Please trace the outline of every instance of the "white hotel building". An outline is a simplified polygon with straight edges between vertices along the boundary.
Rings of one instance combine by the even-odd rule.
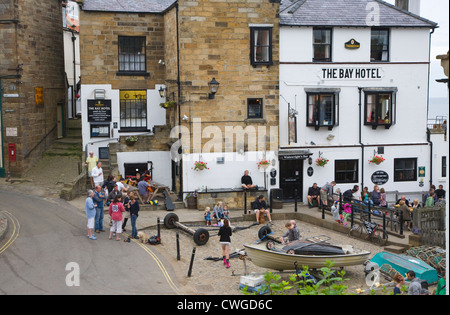
[[[378,0],[304,0],[300,1],[283,1],[280,14],[280,123],[279,182],[286,198],[293,197],[294,188],[298,189],[298,199],[305,201],[308,189],[314,182],[321,186],[334,180],[342,192],[356,185],[368,187],[371,192],[376,182],[387,191],[416,192],[427,191],[431,181],[431,147],[427,134],[427,116],[431,36],[437,24],[415,14]],[[369,162],[374,155],[382,155],[386,160],[378,165]],[[330,160],[324,167],[317,166],[315,162],[319,156]]]

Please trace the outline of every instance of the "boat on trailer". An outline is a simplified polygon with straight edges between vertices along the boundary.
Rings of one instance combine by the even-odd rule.
[[[276,244],[273,239],[263,243],[247,245],[244,245],[246,254],[255,265],[262,267],[280,271],[289,270],[296,270],[298,266],[308,266],[309,269],[316,269],[325,267],[328,260],[334,263],[333,267],[342,267],[357,265],[362,265],[369,259],[370,251],[354,249],[352,245],[332,245],[327,242],[328,238],[313,238],[301,241],[296,241],[286,245]]]

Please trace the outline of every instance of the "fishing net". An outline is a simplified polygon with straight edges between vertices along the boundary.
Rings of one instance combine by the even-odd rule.
[[[380,268],[380,272],[391,279],[393,279],[397,273],[398,274],[400,273],[390,265],[388,264],[383,264]]]
[[[408,255],[420,259],[432,267],[435,268],[439,277],[443,277],[445,273],[446,267],[446,251],[440,247],[434,246],[419,246],[417,247],[413,247],[405,252]]]

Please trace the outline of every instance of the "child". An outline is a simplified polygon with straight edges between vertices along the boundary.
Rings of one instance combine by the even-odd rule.
[[[341,218],[339,212],[339,207],[340,209],[339,202],[337,201],[335,201],[331,208],[331,210],[334,220],[338,223],[342,225]]]
[[[205,210],[204,215],[205,219],[205,223],[208,227],[209,224],[210,226],[212,225],[211,212],[210,207],[206,207]]]
[[[120,198],[116,196],[114,199],[114,201],[110,204],[109,209],[109,214],[111,217],[112,221],[112,225],[110,231],[109,239],[111,240],[113,233],[116,233],[116,241],[120,241],[120,235],[122,232],[122,224],[123,216],[122,214],[125,210],[122,203],[120,202]]]
[[[224,205],[223,210],[223,214],[224,218],[228,219],[229,220],[230,220],[229,216],[229,212],[226,205],[225,207]]]
[[[230,238],[232,234],[232,230],[227,219],[224,219],[223,225],[219,230],[218,234],[220,237],[219,243],[221,244],[223,256],[223,261],[226,266],[226,268],[230,268],[229,261],[229,255],[231,239]]]

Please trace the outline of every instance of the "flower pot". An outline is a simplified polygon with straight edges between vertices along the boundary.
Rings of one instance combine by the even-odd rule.
[[[203,165],[199,165],[197,168],[197,169],[202,170],[204,170],[205,166]]]
[[[137,142],[135,141],[126,141],[126,145],[131,146],[132,146]]]
[[[197,198],[190,198],[186,199],[187,201],[187,208],[190,209],[197,209]]]

